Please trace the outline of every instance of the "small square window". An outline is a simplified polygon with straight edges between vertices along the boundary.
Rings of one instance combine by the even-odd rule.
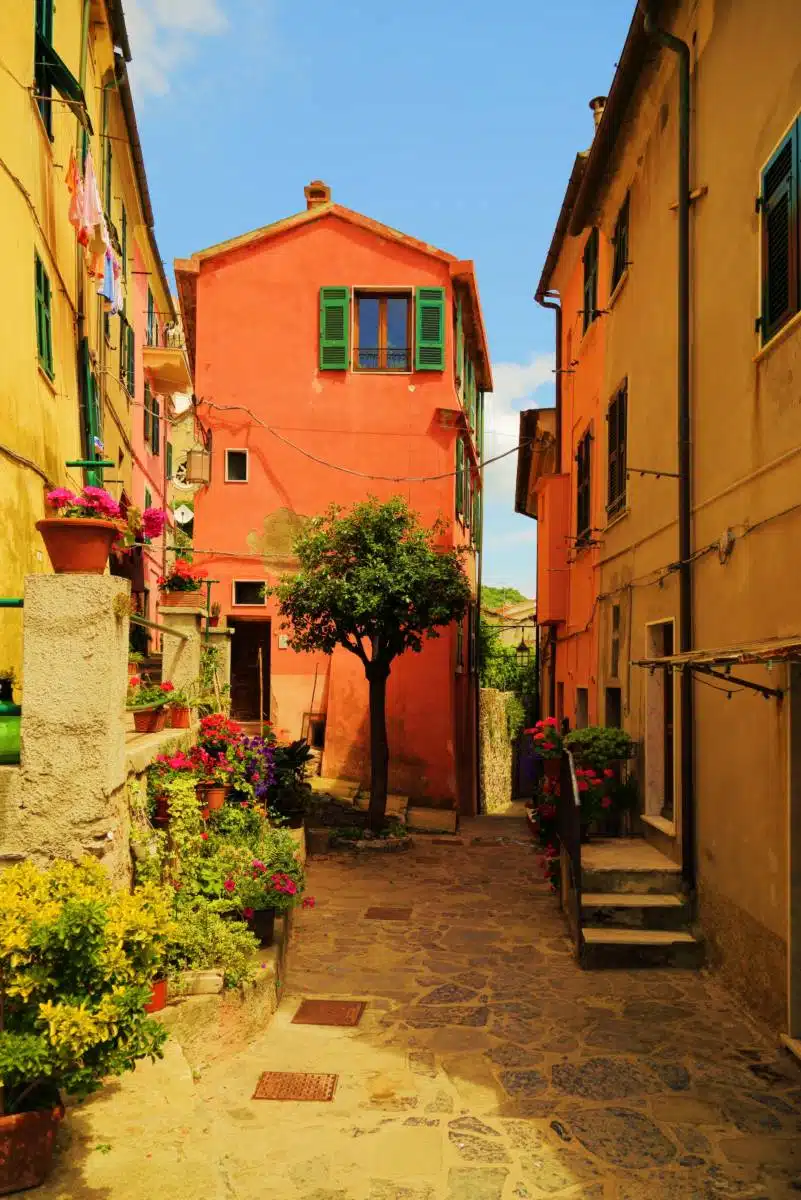
[[[225,476],[226,482],[247,482],[249,469],[249,454],[247,450],[233,449],[227,449],[226,453]]]
[[[235,580],[233,584],[233,605],[238,606],[263,606],[266,602],[265,585],[263,581],[253,580]]]

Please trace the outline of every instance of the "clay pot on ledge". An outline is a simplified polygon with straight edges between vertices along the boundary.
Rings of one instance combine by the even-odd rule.
[[[149,1014],[155,1013],[161,1011],[166,1007],[168,983],[166,978],[160,978],[153,981],[150,1001],[145,1007],[145,1011]]]
[[[41,533],[54,573],[75,573],[104,574],[112,545],[120,534],[119,526],[112,521],[95,518],[82,518],[51,517],[36,521],[36,528]]]
[[[186,729],[190,727],[191,711],[188,706],[180,705],[169,705],[170,727],[176,729]]]
[[[167,718],[167,711],[164,706],[152,707],[154,708],[140,709],[133,711],[134,726],[137,733],[153,733],[162,731],[165,727]]]
[[[209,620],[209,627],[218,627],[220,619],[219,614],[217,615],[210,615]]]
[[[224,785],[207,785],[203,787],[203,796],[202,803],[204,807],[211,811],[217,811],[223,808],[228,790]]]
[[[54,1144],[59,1123],[64,1117],[64,1107],[59,1103],[50,1107],[0,1117],[0,1196],[37,1187],[45,1181],[51,1170]]]
[[[181,607],[205,609],[205,594],[199,590],[191,591],[163,591],[159,593],[159,607]]]

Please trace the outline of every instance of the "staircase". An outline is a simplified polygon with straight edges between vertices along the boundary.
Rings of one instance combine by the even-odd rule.
[[[684,893],[680,868],[642,838],[610,838],[582,845],[582,965],[590,968],[648,966],[698,967],[703,963],[704,946],[692,930],[690,905]]]

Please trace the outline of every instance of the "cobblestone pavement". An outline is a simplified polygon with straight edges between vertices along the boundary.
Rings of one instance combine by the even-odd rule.
[[[463,846],[418,838],[414,850],[403,855],[335,856],[310,863],[310,888],[318,907],[298,915],[285,997],[267,1033],[244,1053],[214,1064],[194,1081],[175,1045],[163,1064],[141,1070],[77,1121],[77,1147],[63,1158],[58,1182],[39,1194],[61,1200],[149,1200],[164,1196],[254,1200],[515,1200],[580,1197],[590,1200],[678,1200],[719,1197],[778,1200],[801,1193],[801,1068],[705,974],[672,969],[583,973],[576,967],[556,903],[538,876],[533,849],[518,824],[481,822],[464,828]],[[258,1074],[265,1070],[334,1072],[340,1076],[334,1100],[329,1103],[251,1101]],[[358,1028],[340,1029],[290,1024],[301,997],[363,998],[369,1003]],[[412,908],[409,921],[365,919],[370,905]],[[506,829],[512,841],[493,840]]]

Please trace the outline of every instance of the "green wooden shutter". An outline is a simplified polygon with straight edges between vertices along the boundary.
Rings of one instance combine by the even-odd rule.
[[[92,371],[87,338],[82,338],[79,347],[79,381],[83,421],[83,434],[84,456],[88,461],[99,457],[94,440],[101,437],[100,416],[96,380]],[[92,486],[103,486],[103,467],[87,468],[85,473],[86,483]]]
[[[444,358],[445,328],[444,316],[445,310],[445,288],[420,287],[416,291],[416,330],[415,367],[416,371],[427,370],[443,371],[445,364]]]
[[[145,381],[144,390],[144,426],[143,428],[145,445],[150,446],[152,434],[151,427],[152,398],[149,384]]]
[[[456,444],[456,509],[457,515],[462,515],[464,510],[464,444],[461,436],[458,436]]]
[[[173,447],[171,442],[165,440],[166,470],[166,479],[171,481],[173,473]]]
[[[123,280],[127,279],[128,246],[127,227],[127,212],[123,203],[121,211],[121,246],[122,258],[121,267]]]
[[[762,337],[765,342],[799,310],[799,151],[799,123],[797,122],[769,161],[762,173],[761,210],[762,242]]]
[[[154,299],[152,291],[148,286],[147,295],[147,346],[156,346],[155,335],[155,314]]]
[[[120,382],[125,384],[127,377],[127,351],[128,347],[127,332],[127,321],[124,314],[120,311],[119,318],[119,374]]]
[[[329,286],[320,288],[319,366],[321,370],[347,370],[349,360],[350,288]]]
[[[464,343],[463,320],[463,310],[461,297],[457,298],[456,315],[456,335],[455,360],[456,384],[457,388],[463,386],[464,378]]]
[[[52,333],[51,298],[50,281],[41,259],[35,254],[35,282],[37,346],[39,363],[48,376],[52,379],[54,374],[53,361]]]
[[[111,137],[107,134],[106,141],[105,168],[104,173],[104,208],[106,216],[110,219],[111,215],[112,201],[112,163],[113,159]]]
[[[129,325],[127,327],[127,367],[126,384],[129,394],[133,396],[135,391],[135,337],[133,327]]]
[[[159,455],[160,451],[160,401],[154,396],[151,401],[152,407],[152,415],[151,419],[152,425],[152,433],[151,450],[154,455]]]

